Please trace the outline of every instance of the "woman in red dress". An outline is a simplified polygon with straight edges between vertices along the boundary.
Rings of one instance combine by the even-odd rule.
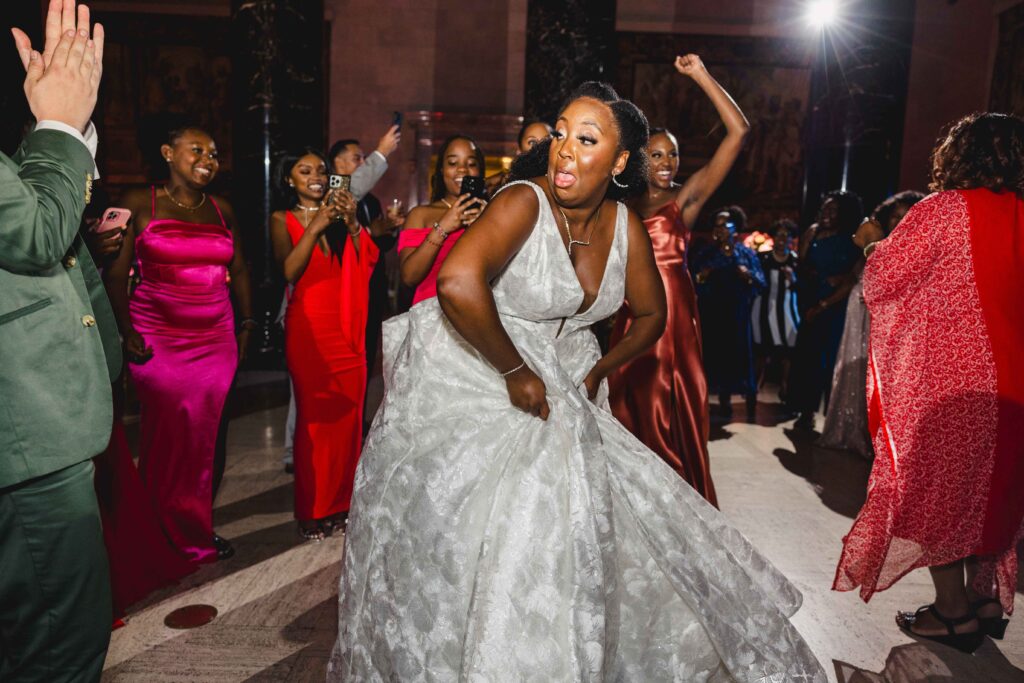
[[[649,448],[658,454],[711,503],[718,506],[709,468],[708,447],[709,420],[707,383],[703,369],[696,297],[687,266],[687,244],[692,226],[705,203],[727,175],[739,153],[750,126],[732,98],[707,71],[698,55],[677,56],[674,65],[679,73],[691,78],[709,97],[725,124],[727,133],[711,160],[682,185],[672,182],[679,169],[679,148],[674,135],[663,129],[653,129],[647,149],[650,160],[650,174],[647,191],[632,206],[643,218],[651,239],[668,300],[668,317],[665,332],[653,347],[608,377],[611,407],[615,417]],[[620,312],[610,340],[613,346],[623,338],[632,321],[628,301]]]
[[[936,589],[935,602],[914,612],[897,614],[897,624],[911,635],[932,639],[968,652],[978,648],[986,634],[1001,639],[1012,608],[1017,579],[1016,543],[1020,539],[1024,517],[1024,443],[1020,431],[1024,421],[1024,311],[1018,299],[1024,285],[1024,119],[998,114],[973,114],[957,122],[934,152],[931,189],[937,192],[915,205],[888,238],[863,226],[857,237],[868,256],[863,277],[863,295],[871,317],[868,375],[869,426],[876,453],[866,501],[845,541],[834,585],[838,591],[859,588],[863,600],[887,588],[913,569],[928,566]]]
[[[436,296],[437,275],[445,258],[465,231],[481,213],[486,205],[485,201],[460,194],[463,176],[482,176],[484,169],[484,155],[473,140],[467,136],[457,135],[447,139],[440,148],[431,184],[431,203],[415,207],[409,214],[398,241],[402,284],[415,289],[412,305]]]
[[[294,442],[295,512],[303,538],[319,541],[343,525],[349,506],[357,462],[361,451],[364,395],[367,381],[365,339],[369,294],[369,280],[380,252],[355,217],[356,202],[350,193],[338,189],[327,193],[327,162],[318,152],[309,151],[284,157],[279,165],[278,188],[289,197],[291,209],[273,213],[271,219],[271,236],[276,258],[288,283],[294,286],[286,315],[286,359],[293,383],[297,414]]]

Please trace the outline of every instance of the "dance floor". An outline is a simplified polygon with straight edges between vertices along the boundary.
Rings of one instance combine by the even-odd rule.
[[[114,633],[102,681],[162,682],[167,681],[322,681],[336,629],[336,595],[343,541],[340,535],[318,544],[300,542],[292,515],[292,477],[282,471],[281,456],[288,390],[282,378],[265,373],[247,376],[233,408],[226,477],[215,508],[215,526],[238,550],[232,559],[204,567],[177,586],[161,591],[133,608],[125,626]],[[829,591],[841,541],[863,499],[869,464],[853,455],[814,447],[813,437],[791,431],[791,422],[781,422],[778,404],[767,395],[758,406],[757,424],[742,423],[743,409],[738,402],[733,422],[712,424],[711,465],[723,512],[804,592],[804,606],[793,620],[833,680],[841,683],[996,682],[1024,681],[1024,624],[1014,620],[1004,641],[987,641],[973,657],[936,645],[918,643],[900,633],[892,622],[896,608],[915,608],[932,597],[927,573],[916,572],[866,605],[854,594]],[[191,604],[213,604],[220,613],[210,624],[186,632],[165,627],[163,618],[174,609]],[[371,389],[379,396],[379,376]]]

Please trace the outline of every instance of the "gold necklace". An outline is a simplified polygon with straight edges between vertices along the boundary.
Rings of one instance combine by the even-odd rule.
[[[448,209],[451,209],[453,205],[449,203],[446,199],[442,197],[440,201],[442,201]]]
[[[315,212],[319,211],[321,207],[308,207],[298,204],[294,207],[303,211],[302,218],[298,220],[305,230],[311,223],[309,216],[309,212]]]
[[[587,241],[573,239],[569,222],[566,215],[560,206],[557,207],[563,219],[568,241],[568,253],[571,258],[572,252],[572,247],[575,245],[586,247],[591,245],[593,231],[599,219],[603,203],[593,217],[592,215],[593,222],[587,234]],[[591,219],[588,219],[587,223],[591,223]]]
[[[177,206],[190,212],[194,212],[200,208],[205,203],[206,193],[201,192],[202,197],[197,205],[193,206],[189,206],[176,200],[168,189],[164,184],[163,189],[168,199]]]

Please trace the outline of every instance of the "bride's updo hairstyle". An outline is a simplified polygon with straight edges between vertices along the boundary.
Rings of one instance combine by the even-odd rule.
[[[646,189],[648,180],[648,162],[645,150],[649,137],[649,125],[643,112],[633,103],[620,97],[610,85],[596,81],[587,81],[576,88],[560,109],[559,116],[575,100],[586,97],[603,102],[611,109],[619,135],[619,151],[628,151],[629,155],[626,167],[615,179],[626,188],[618,187],[615,183],[609,182],[606,197],[617,201],[639,194]],[[509,181],[530,179],[547,174],[550,149],[552,138],[537,144],[530,152],[519,157],[512,163]]]

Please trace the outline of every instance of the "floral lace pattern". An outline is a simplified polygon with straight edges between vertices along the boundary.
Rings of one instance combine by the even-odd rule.
[[[869,401],[875,404],[881,426],[874,434],[875,459],[865,503],[845,541],[834,587],[839,590],[859,589],[865,601],[915,568],[948,563],[974,554],[981,538],[992,479],[998,415],[996,369],[979,297],[971,251],[970,218],[966,201],[960,192],[945,192],[928,197],[914,206],[889,238],[879,243],[864,269],[863,293],[871,315]],[[983,593],[1000,593],[1006,611],[1012,611],[1013,583],[997,591],[990,561]],[[1016,555],[1012,547],[998,561],[998,575],[1016,577]]]
[[[541,190],[533,185],[542,209],[533,233],[493,286],[501,320],[524,357],[545,382],[552,415],[544,422],[512,407],[499,374],[451,328],[435,299],[385,323],[385,397],[363,452],[349,522],[339,600],[339,634],[327,677],[334,681],[774,681],[826,681],[819,664],[788,620],[802,601],[799,592],[716,510],[630,434],[607,411],[606,389],[595,406],[578,387],[601,352],[588,325],[618,310],[623,300],[627,238],[627,210],[619,205],[615,238],[601,291],[590,310],[576,316],[583,294]]]

